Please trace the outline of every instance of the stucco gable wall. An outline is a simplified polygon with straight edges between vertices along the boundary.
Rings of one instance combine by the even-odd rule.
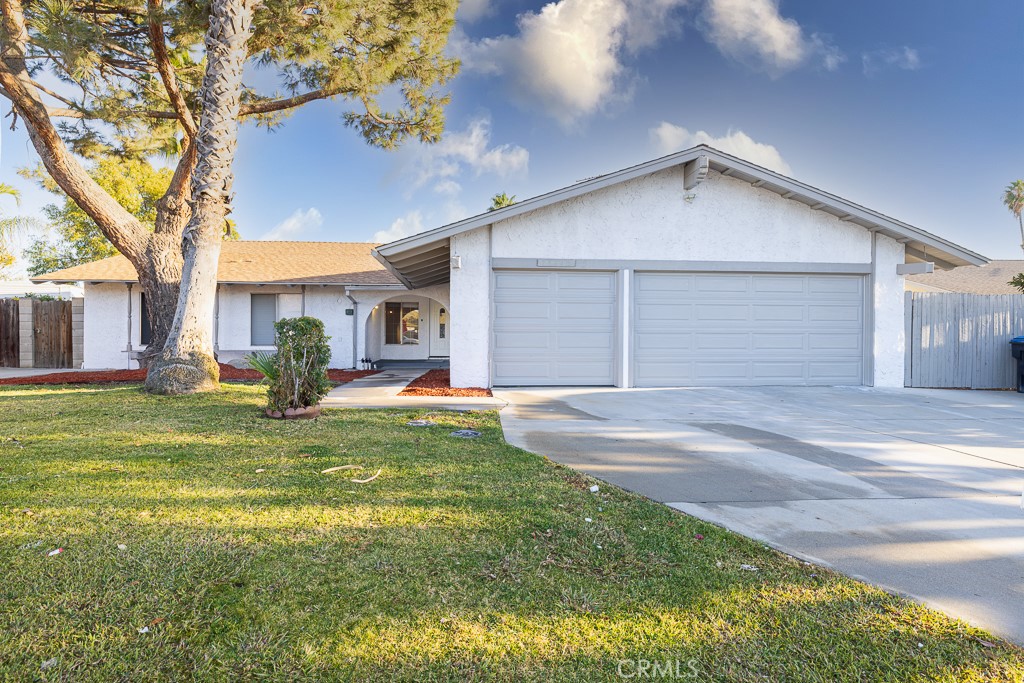
[[[768,191],[714,172],[692,192],[683,190],[683,168],[672,168],[493,224],[492,257],[500,258],[607,259],[641,259],[718,261],[868,263],[871,259],[871,236],[867,230]]]

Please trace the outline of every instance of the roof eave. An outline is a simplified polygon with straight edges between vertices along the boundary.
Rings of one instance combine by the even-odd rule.
[[[702,156],[709,158],[712,169],[750,182],[815,209],[832,209],[826,213],[851,222],[873,232],[879,232],[908,245],[908,255],[917,258],[916,252],[933,261],[941,268],[950,268],[962,265],[983,265],[989,262],[988,258],[925,231],[801,182],[743,160],[705,145],[698,146],[635,166],[585,181],[499,209],[379,246],[373,252],[374,256],[397,277],[407,283],[407,279],[389,260],[408,251],[423,248],[462,233],[530,212],[571,198],[692,161]],[[928,254],[929,248],[940,252]]]

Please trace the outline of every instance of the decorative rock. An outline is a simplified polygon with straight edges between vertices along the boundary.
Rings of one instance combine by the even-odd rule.
[[[269,408],[265,412],[268,417],[276,419],[312,419],[318,417],[322,409],[318,406],[308,406],[310,407],[290,408],[286,409],[283,413]]]
[[[479,431],[467,429],[458,430],[451,432],[451,436],[459,438],[464,438],[468,439],[473,438],[477,438],[481,436],[481,434]]]
[[[412,420],[407,422],[405,426],[416,427],[426,427],[435,426],[436,423],[429,420],[421,419],[419,420]]]

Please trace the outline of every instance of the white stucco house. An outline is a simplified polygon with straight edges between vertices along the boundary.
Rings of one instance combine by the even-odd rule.
[[[227,361],[270,345],[273,319],[306,313],[323,319],[331,338],[334,367],[354,367],[362,360],[449,358],[454,386],[607,385],[628,387],[784,384],[903,386],[905,274],[988,263],[986,258],[944,239],[795,180],[703,145],[388,244],[272,242],[225,243],[220,265],[215,329],[218,357]],[[84,281],[86,291],[85,366],[125,367],[146,341],[139,288],[129,262],[118,257],[38,277],[36,281]]]

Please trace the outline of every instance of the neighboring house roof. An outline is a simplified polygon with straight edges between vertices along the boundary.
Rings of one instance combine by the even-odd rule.
[[[374,255],[408,286],[415,288],[449,281],[449,237],[588,193],[677,166],[685,166],[685,190],[694,188],[713,170],[783,196],[867,229],[879,232],[905,243],[909,260],[931,261],[941,268],[983,264],[988,261],[985,257],[930,233],[813,187],[707,146],[701,145],[616,172],[594,178],[493,211],[377,247]]]
[[[400,284],[371,254],[375,243],[324,242],[225,241],[222,246],[218,269],[218,282],[245,284],[322,284],[363,285],[395,285]],[[33,282],[137,282],[137,272],[126,257],[118,255],[113,257],[34,277]]]
[[[1020,291],[1008,284],[1013,277],[1024,272],[1024,260],[993,260],[986,266],[965,266],[945,271],[937,271],[933,273],[907,276],[907,289],[914,291],[930,291],[981,294],[1020,294]]]
[[[47,295],[59,298],[72,298],[84,296],[82,288],[70,285],[56,284],[36,284],[29,280],[12,280],[6,281],[0,280],[0,298],[21,297],[27,295]]]

